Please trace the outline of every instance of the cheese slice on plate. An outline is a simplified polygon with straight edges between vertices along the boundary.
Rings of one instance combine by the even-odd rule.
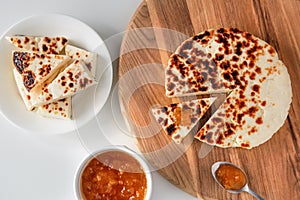
[[[60,54],[63,50],[63,48],[67,45],[68,41],[68,39],[64,37],[58,36],[60,37],[44,37],[24,36],[9,36],[5,38],[12,44],[17,47],[21,49],[38,53],[49,54]]]
[[[72,112],[71,108],[72,106],[71,97],[65,98],[61,100],[44,105],[39,106],[37,107],[33,105],[33,101],[34,103],[36,98],[37,100],[39,93],[37,92],[28,92],[25,88],[23,84],[22,77],[14,67],[13,72],[14,76],[19,93],[28,111],[36,111],[36,113],[42,116],[51,118],[62,119],[71,119],[72,117]],[[42,85],[38,87],[42,88]],[[47,83],[44,84],[47,85]]]
[[[38,97],[33,103],[33,105],[37,106],[50,103],[64,98],[72,96],[96,84],[97,84],[93,76],[86,66],[86,64],[81,60],[75,60],[72,64],[65,68],[49,85],[45,85],[41,90],[41,92]]]
[[[267,43],[249,33],[232,28],[221,28],[216,30],[208,30],[198,34],[182,43],[170,58],[169,63],[165,71],[165,83],[167,96],[172,97],[207,94],[223,92],[229,92],[230,94],[222,105],[199,131],[196,138],[203,142],[221,147],[240,147],[249,149],[265,142],[270,139],[273,135],[283,124],[287,116],[292,97],[291,82],[286,66],[279,60],[278,55],[273,47]]]
[[[69,65],[71,61],[70,57],[61,55],[41,54],[30,52],[13,51],[12,55],[13,59],[13,63],[15,67],[22,77],[23,83],[27,91],[30,91],[36,87],[40,85],[46,80],[53,74]]]
[[[171,105],[155,108],[152,109],[152,113],[156,120],[162,127],[166,134],[172,138],[176,143],[180,143],[188,134],[197,123],[200,119],[208,110],[212,104],[215,100],[215,98],[204,98],[206,99],[195,100],[184,102],[171,104]]]
[[[66,55],[72,57],[70,58],[79,60],[81,59],[86,63],[87,67],[91,72],[94,77],[95,77],[96,72],[97,54],[90,52],[87,51],[71,45],[66,45],[65,50]]]

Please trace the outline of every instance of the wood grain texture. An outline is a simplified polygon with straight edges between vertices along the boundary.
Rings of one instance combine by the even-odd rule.
[[[124,118],[127,120],[133,134],[137,135],[137,144],[151,164],[158,169],[159,173],[172,183],[184,191],[196,196],[200,199],[222,200],[227,199],[238,200],[255,199],[247,194],[233,195],[222,190],[214,181],[210,173],[210,168],[213,163],[220,160],[230,161],[242,167],[248,175],[250,187],[266,199],[279,200],[285,199],[294,200],[300,199],[300,128],[300,78],[300,28],[299,24],[300,14],[300,1],[294,0],[160,0],[147,0],[142,3],[132,18],[122,44],[119,66],[119,96]],[[288,68],[292,83],[293,99],[288,118],[282,127],[268,142],[251,150],[214,148],[204,159],[198,156],[202,143],[198,141],[192,141],[192,136],[183,145],[176,145],[169,139],[155,122],[149,111],[151,107],[158,104],[162,106],[179,100],[165,97],[163,66],[168,62],[168,57],[185,38],[209,28],[217,28],[219,27],[237,27],[242,30],[250,32],[266,41],[276,48],[280,57]],[[150,27],[157,27],[169,29],[175,32],[170,32],[160,29]]]

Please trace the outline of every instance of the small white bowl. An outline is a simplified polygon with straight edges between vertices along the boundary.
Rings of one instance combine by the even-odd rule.
[[[77,200],[81,200],[83,199],[81,195],[81,186],[80,181],[81,183],[81,177],[82,173],[87,165],[91,160],[97,156],[107,152],[113,151],[117,151],[126,153],[128,154],[137,160],[141,166],[146,176],[147,183],[147,187],[146,194],[144,200],[150,200],[151,195],[152,191],[152,178],[150,170],[147,164],[143,158],[133,151],[125,146],[108,146],[94,152],[88,156],[82,161],[80,165],[76,171],[74,182],[74,187],[75,195]]]

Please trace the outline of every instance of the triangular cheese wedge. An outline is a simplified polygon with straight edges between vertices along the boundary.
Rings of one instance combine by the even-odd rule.
[[[73,59],[77,59],[77,60],[81,59],[86,63],[87,67],[91,72],[94,77],[95,77],[96,72],[97,54],[90,52],[87,51],[71,45],[66,45],[65,50],[66,55],[71,57]]]
[[[12,55],[13,59],[13,63],[18,72],[21,74],[24,86],[28,92],[40,85],[46,80],[53,74],[69,65],[71,61],[70,57],[61,55],[40,54],[29,52],[13,51]]]
[[[67,44],[68,43],[68,39],[64,37],[44,37],[24,36],[11,36],[5,38],[12,44],[21,49],[25,49],[25,50],[34,52],[38,53],[49,54],[59,54]]]
[[[72,101],[71,97],[65,98],[56,102],[53,102],[49,104],[43,105],[37,107],[33,105],[33,102],[35,102],[35,99],[38,98],[39,93],[35,92],[28,92],[25,88],[23,84],[22,77],[14,67],[13,72],[14,76],[17,86],[20,95],[28,111],[36,111],[36,113],[42,116],[47,117],[59,119],[71,119],[72,117],[72,109],[71,111],[72,105]],[[47,83],[44,84],[47,85]],[[42,88],[41,85],[40,88]]]
[[[37,106],[50,103],[61,99],[75,95],[81,91],[86,89],[93,85],[97,84],[93,76],[86,66],[84,62],[80,60],[76,60],[66,68],[48,85],[46,85],[42,88],[41,93],[35,100],[35,102],[33,102],[34,106]]]
[[[152,113],[157,121],[162,127],[166,134],[172,138],[176,143],[180,143],[188,134],[201,118],[207,111],[215,100],[215,98],[203,98],[205,99],[195,100],[172,104],[170,105],[152,109]]]
[[[240,147],[249,149],[265,142],[270,139],[283,124],[288,114],[292,96],[291,84],[289,75],[286,67],[279,59],[276,50],[269,44],[249,33],[233,28],[221,28],[214,30],[207,30],[192,37],[182,43],[171,57],[169,61],[169,65],[166,70],[166,93],[168,97],[219,93],[222,89],[230,94],[225,101],[197,134],[196,138],[203,142],[221,147]]]

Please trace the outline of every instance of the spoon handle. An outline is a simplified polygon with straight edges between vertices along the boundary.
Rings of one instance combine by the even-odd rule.
[[[263,198],[259,195],[253,191],[249,188],[247,188],[249,189],[245,191],[247,192],[255,197],[259,200],[264,200],[264,198]]]

